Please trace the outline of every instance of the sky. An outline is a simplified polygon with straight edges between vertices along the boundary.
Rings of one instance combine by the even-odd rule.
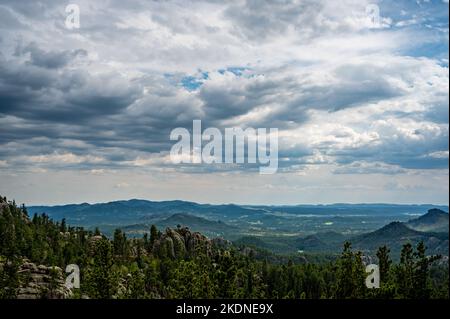
[[[408,1],[322,0],[150,1],[146,0],[70,1],[80,9],[79,28],[67,28],[66,2],[55,0],[31,1],[0,0],[0,194],[29,205],[98,202],[134,198],[154,200],[180,199],[206,203],[274,204],[359,203],[428,203],[449,205],[449,75],[448,66],[449,34],[448,0]],[[191,128],[194,119],[201,119],[203,127],[279,128],[279,167],[276,174],[262,176],[253,165],[174,164],[170,160],[170,132],[177,127]]]

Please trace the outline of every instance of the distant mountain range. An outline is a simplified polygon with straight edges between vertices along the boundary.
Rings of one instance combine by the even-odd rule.
[[[290,220],[300,217],[304,218],[313,217],[333,218],[337,217],[380,216],[398,216],[402,215],[405,217],[423,214],[427,210],[435,208],[448,211],[448,206],[432,205],[406,205],[384,204],[346,204],[312,205],[272,206],[243,205],[227,204],[220,205],[202,204],[179,200],[167,201],[155,201],[132,199],[103,203],[91,204],[87,203],[52,206],[31,206],[27,208],[31,214],[44,212],[54,219],[65,219],[73,224],[89,225],[109,223],[120,225],[124,223],[134,222],[160,215],[167,217],[178,213],[196,215],[201,217],[228,220],[232,219],[264,222],[260,219],[270,222],[278,220]]]
[[[31,214],[44,212],[54,219],[59,219],[66,218],[67,221],[73,224],[88,225],[95,225],[110,224],[121,225],[129,223],[137,223],[157,217],[168,217],[174,214],[186,214],[197,215],[202,217],[213,216],[228,218],[233,217],[237,217],[254,212],[254,210],[235,205],[218,205],[200,204],[192,202],[175,200],[173,201],[153,201],[133,199],[125,201],[115,201],[106,203],[90,204],[86,203],[55,206],[32,206],[27,209]]]
[[[115,228],[120,228],[130,235],[140,237],[143,233],[148,232],[151,224],[155,224],[161,229],[168,227],[187,226],[195,231],[199,231],[210,237],[223,237],[234,241],[238,244],[250,245],[282,253],[305,252],[339,252],[345,240],[350,240],[355,248],[372,251],[385,243],[394,250],[400,249],[402,244],[408,241],[415,243],[421,240],[425,241],[430,251],[448,254],[448,230],[449,224],[448,207],[432,205],[350,204],[277,206],[228,205],[213,205],[175,200],[159,202],[133,199],[133,200],[94,204],[87,203],[56,206],[36,206],[28,207],[29,214],[45,213],[55,220],[65,219],[68,224],[90,228],[99,227],[106,235],[111,235]]]
[[[202,232],[208,235],[222,236],[227,232],[232,232],[236,228],[221,221],[221,219],[228,219],[248,214],[254,211],[234,205],[210,205],[176,200],[157,202],[144,200],[132,199],[132,200],[93,204],[86,203],[55,206],[32,206],[27,208],[30,214],[38,214],[45,213],[56,220],[66,219],[67,224],[91,228],[98,227],[105,233],[110,235],[115,228],[121,228],[133,235],[141,235],[149,230],[151,223],[161,228],[172,227],[178,225],[189,225],[193,230]]]
[[[344,241],[350,241],[355,249],[361,250],[370,255],[374,255],[377,249],[386,244],[391,250],[393,256],[398,257],[404,243],[410,243],[416,246],[421,240],[425,243],[430,254],[440,254],[448,256],[449,248],[449,214],[439,209],[431,209],[424,215],[406,222],[402,222],[394,221],[374,231],[354,236],[350,235],[346,235],[332,231],[326,232],[321,232],[303,237],[282,240],[291,251],[304,252],[339,252],[342,248]],[[235,242],[242,245],[248,245],[271,250],[274,246],[277,238],[257,238],[246,236]],[[420,231],[416,229],[425,229],[428,231]]]

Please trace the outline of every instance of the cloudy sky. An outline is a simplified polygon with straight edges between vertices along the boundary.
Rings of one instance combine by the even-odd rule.
[[[426,203],[449,204],[449,143],[448,0],[411,1],[359,0],[333,1],[291,0],[181,1],[172,0],[150,1],[71,1],[80,7],[80,29],[68,29],[65,24],[67,3],[59,0],[28,1],[0,0],[0,194],[28,204],[49,204],[75,202],[100,202],[118,199],[139,198],[155,200],[178,199],[215,203],[223,202],[277,204],[353,202]],[[168,155],[173,142],[169,140],[170,131],[176,127],[192,128],[193,119],[201,119],[204,127],[279,128],[279,171],[272,175],[260,175],[256,169],[247,165],[173,165]]]

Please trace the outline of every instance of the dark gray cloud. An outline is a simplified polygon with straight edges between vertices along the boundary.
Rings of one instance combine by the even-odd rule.
[[[67,59],[84,51],[81,50],[62,54],[47,53],[46,58],[38,58],[31,63],[26,62],[21,63],[14,60],[0,60],[0,112],[6,115],[13,115],[24,119],[50,121],[72,124],[94,120],[118,113],[130,105],[140,93],[140,85],[134,85],[122,80],[119,74],[111,73],[100,76],[92,76],[89,72],[77,70],[53,70],[68,63]],[[45,62],[49,56],[58,56],[55,62]],[[41,52],[37,47],[37,52]]]
[[[17,46],[15,53],[16,56],[20,56],[25,55],[29,53],[30,58],[27,62],[35,66],[47,68],[54,69],[60,68],[66,66],[70,62],[78,57],[85,57],[87,54],[86,50],[80,49],[75,50],[71,51],[67,50],[56,52],[48,52],[41,49],[36,45],[37,44],[33,42],[24,47]]]

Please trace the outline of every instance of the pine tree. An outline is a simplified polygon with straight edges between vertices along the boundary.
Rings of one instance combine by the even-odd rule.
[[[64,217],[61,222],[60,228],[60,232],[65,233],[67,231],[66,220]]]
[[[113,245],[114,255],[118,257],[118,260],[124,261],[127,257],[127,239],[125,233],[123,233],[120,229],[116,229],[114,232],[113,241]]]
[[[430,256],[426,256],[426,247],[423,241],[418,243],[416,248],[416,252],[414,252],[414,256],[416,260],[414,269],[413,284],[413,291],[414,293],[412,297],[416,299],[426,299],[430,298],[431,294],[431,289],[429,279],[429,269],[431,264],[442,257],[440,255]]]
[[[364,296],[365,290],[365,271],[360,252],[352,252],[350,242],[345,242],[343,251],[337,264],[336,292],[336,296],[338,299],[355,298],[360,298]]]
[[[392,264],[392,261],[389,256],[390,250],[385,244],[384,246],[380,247],[377,252],[376,255],[378,258],[379,263],[378,263],[380,275],[380,280],[381,284],[387,283],[389,273],[391,264]]]
[[[15,258],[10,258],[0,265],[0,299],[13,299],[17,297],[17,293],[19,286],[19,277],[18,273],[19,267],[19,261]]]
[[[414,287],[413,286],[414,265],[413,252],[412,244],[408,243],[404,244],[402,250],[401,249],[400,263],[396,269],[396,280],[398,289],[398,293],[401,297],[405,298],[409,298],[412,296]]]
[[[87,285],[86,289],[90,297],[104,299],[110,299],[117,292],[117,283],[113,268],[112,248],[110,242],[106,239],[103,238],[95,243],[94,256],[93,264],[90,269],[86,277],[87,277],[85,281]]]
[[[152,249],[155,242],[158,239],[159,235],[158,231],[155,225],[153,224],[152,223],[150,230],[150,239],[149,246],[150,244],[150,249]]]

